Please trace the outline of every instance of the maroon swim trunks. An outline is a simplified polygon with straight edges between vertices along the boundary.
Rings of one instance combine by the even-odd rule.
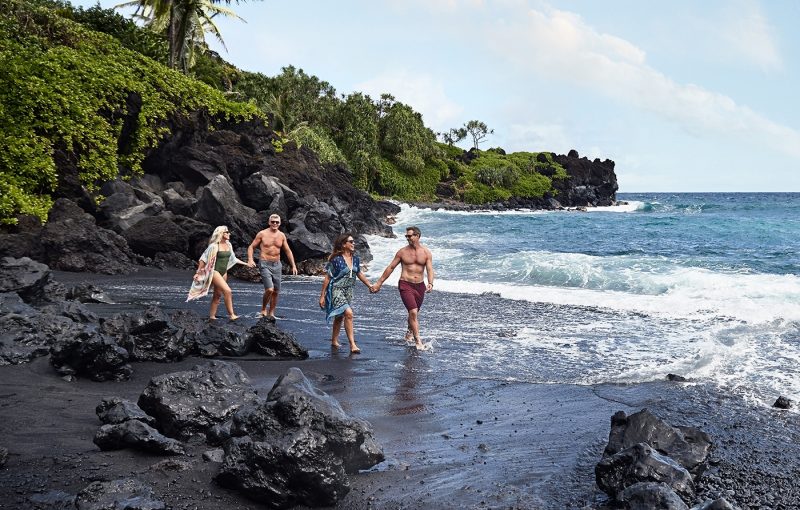
[[[420,309],[422,305],[427,287],[424,282],[417,283],[413,283],[403,280],[399,280],[398,287],[402,301],[407,310]]]

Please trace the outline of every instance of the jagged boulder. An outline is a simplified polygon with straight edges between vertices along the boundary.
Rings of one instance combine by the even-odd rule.
[[[128,351],[120,346],[111,338],[98,332],[87,329],[74,336],[65,336],[56,341],[50,349],[50,363],[60,375],[78,375],[88,377],[95,381],[122,380],[128,379],[132,373],[132,367],[128,364],[129,356]]]
[[[106,482],[96,481],[79,492],[75,501],[75,509],[80,510],[115,510],[119,509],[130,510],[164,510],[167,506],[161,501],[156,499],[152,488],[135,479],[120,479]]]
[[[17,312],[0,313],[0,365],[26,363],[37,357],[47,355],[50,351],[52,345],[61,340],[74,338],[83,329],[69,318],[44,314],[32,308],[26,311],[16,308]]]
[[[281,184],[278,178],[266,175],[261,172],[256,172],[245,179],[242,186],[241,196],[244,204],[258,211],[267,211],[271,214],[279,214],[282,218],[286,218],[288,213],[288,208],[286,203],[285,192],[290,193],[294,193]]]
[[[117,424],[132,420],[137,420],[152,426],[156,425],[155,419],[144,412],[136,403],[117,397],[109,397],[103,399],[100,404],[96,407],[95,411],[98,417],[103,424]]]
[[[67,289],[66,298],[70,300],[77,301],[83,303],[95,303],[114,304],[113,300],[106,294],[104,290],[88,282],[83,282]]]
[[[694,484],[691,476],[685,468],[669,457],[662,455],[645,443],[638,443],[613,455],[604,457],[595,467],[596,480],[598,487],[613,498],[617,498],[624,490],[633,485],[642,482],[664,483],[677,493],[682,498],[689,500],[694,496]]]
[[[124,238],[112,231],[97,226],[95,219],[69,199],[57,199],[50,212],[48,221],[42,230],[40,240],[45,258],[44,262],[54,269],[66,271],[111,274],[129,273],[135,270],[137,259],[130,250]]]
[[[305,359],[308,357],[308,351],[298,343],[293,335],[278,328],[274,323],[266,318],[262,318],[253,326],[248,330],[247,335],[252,346],[252,350],[271,357]]]
[[[151,306],[142,312],[133,314],[120,314],[110,319],[103,321],[101,328],[102,332],[116,339],[117,343],[129,352],[132,360],[165,362],[181,360],[194,351],[194,338],[172,322],[170,318],[160,308]]]
[[[146,217],[124,231],[123,235],[127,241],[130,248],[135,252],[143,256],[152,257],[159,253],[173,252],[186,253],[189,245],[189,234],[180,227],[168,215],[162,214],[157,216]]]
[[[626,510],[688,510],[688,506],[684,502],[669,486],[663,483],[645,482],[639,482],[628,487],[618,495],[618,501],[623,504]]]
[[[216,226],[221,225],[227,225],[230,231],[233,242],[240,245],[249,244],[259,227],[265,224],[264,218],[253,209],[242,204],[236,191],[225,176],[217,175],[205,186],[198,190],[198,198],[194,219]]]
[[[604,451],[604,455],[613,455],[638,443],[646,443],[662,454],[672,458],[688,470],[696,474],[702,471],[711,446],[711,439],[707,434],[694,427],[673,427],[645,409],[629,416],[621,411],[616,413],[612,418],[608,444]]]
[[[240,490],[249,497],[272,508],[288,508],[295,505],[318,506],[332,506],[351,489],[347,475],[370,467],[384,460],[382,450],[374,439],[371,427],[367,422],[348,416],[334,399],[314,387],[298,368],[292,368],[275,383],[265,402],[241,408],[233,417],[230,429],[230,437],[224,444],[225,457],[216,480],[224,486]]]
[[[121,234],[143,219],[159,214],[164,210],[164,202],[159,195],[135,188],[130,184],[120,180],[116,180],[106,183],[100,190],[106,197],[100,205],[101,226]]]
[[[27,257],[17,258],[5,257],[0,260],[0,293],[15,292],[28,304],[39,305],[63,300],[66,295],[66,289],[60,284],[54,281],[49,266],[35,261]]]
[[[230,418],[240,407],[258,402],[258,396],[252,388],[249,379],[242,369],[234,363],[219,361],[212,361],[187,371],[165,374],[152,379],[138,400],[139,407],[157,420],[160,429],[170,437],[186,439],[196,434],[205,435],[209,428]]]
[[[119,423],[102,425],[92,441],[103,451],[131,448],[157,454],[170,455],[183,455],[185,451],[184,446],[179,441],[165,436],[149,425],[136,419],[132,419]]]

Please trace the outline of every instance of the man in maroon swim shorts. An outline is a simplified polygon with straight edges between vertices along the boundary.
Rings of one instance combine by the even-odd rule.
[[[432,291],[435,276],[432,265],[432,255],[429,249],[420,243],[421,232],[419,228],[415,226],[407,227],[405,235],[408,245],[398,251],[377,282],[369,290],[374,293],[379,291],[383,283],[392,273],[399,263],[401,267],[401,274],[398,284],[398,288],[402,300],[408,311],[408,327],[405,337],[407,341],[413,340],[417,349],[425,349],[419,334],[418,312],[422,305],[425,293]],[[426,286],[424,282],[426,274],[428,282]]]
[[[422,282],[416,284],[408,282],[404,280],[399,280],[398,285],[398,289],[403,303],[407,310],[420,309],[424,300],[424,297],[427,290],[426,285]]]

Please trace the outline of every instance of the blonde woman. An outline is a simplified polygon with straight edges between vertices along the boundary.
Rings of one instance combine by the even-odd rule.
[[[186,301],[198,299],[208,294],[210,288],[213,284],[213,295],[210,306],[209,320],[216,320],[216,312],[222,296],[228,314],[229,320],[234,321],[239,318],[234,312],[232,302],[232,292],[227,282],[227,271],[236,264],[248,265],[237,258],[230,242],[230,232],[226,226],[218,226],[214,231],[209,241],[209,245],[200,258],[197,270],[193,278],[193,283]]]

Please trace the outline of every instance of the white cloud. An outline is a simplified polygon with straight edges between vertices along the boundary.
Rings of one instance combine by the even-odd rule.
[[[783,69],[783,62],[774,36],[776,32],[763,12],[759,4],[751,0],[744,0],[728,7],[728,12],[724,13],[721,20],[715,20],[713,28],[717,30],[721,39],[729,50],[734,52],[736,57],[754,63],[765,71],[778,70]]]
[[[505,146],[506,150],[513,152],[520,151],[528,151],[545,150],[566,153],[570,147],[570,137],[568,137],[562,125],[558,124],[511,124],[508,129]]]
[[[460,117],[463,111],[463,107],[447,97],[443,82],[426,74],[401,70],[390,70],[367,81],[354,85],[354,89],[368,94],[374,99],[378,99],[382,93],[390,93],[399,101],[409,105],[416,111],[422,114],[425,124],[435,130],[446,130],[453,126],[461,123]]]
[[[691,84],[680,84],[647,65],[645,52],[627,41],[612,35],[600,33],[588,25],[577,14],[551,9],[544,11],[527,8],[517,14],[486,25],[484,36],[496,53],[527,73],[543,73],[593,90],[622,102],[654,113],[678,124],[695,135],[715,134],[735,137],[779,150],[795,158],[800,158],[800,132],[774,122],[745,106],[738,105],[731,97]]]

